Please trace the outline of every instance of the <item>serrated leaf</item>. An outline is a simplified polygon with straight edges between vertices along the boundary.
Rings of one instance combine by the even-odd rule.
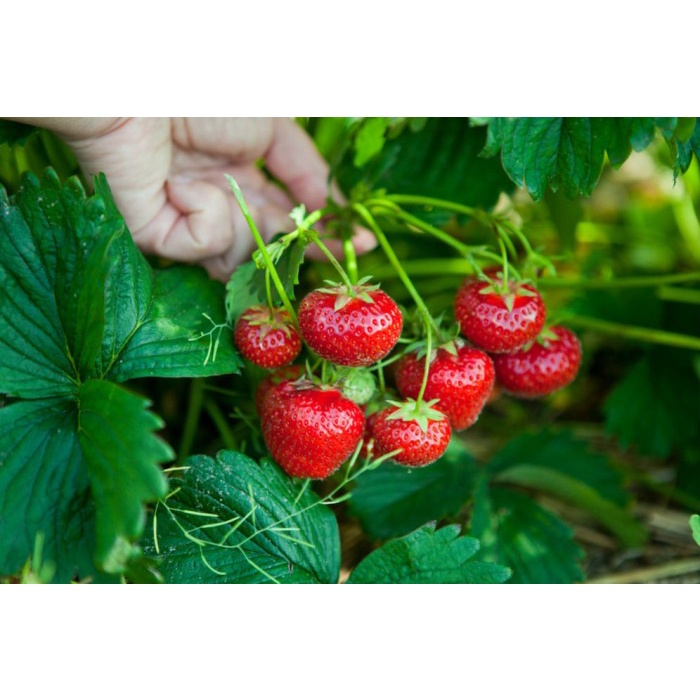
[[[0,391],[9,395],[27,398],[67,395],[74,392],[78,381],[78,369],[75,357],[78,343],[90,342],[85,338],[75,341],[84,299],[80,296],[84,275],[84,266],[100,222],[99,208],[88,204],[80,187],[75,181],[63,189],[55,176],[49,171],[40,183],[34,176],[26,176],[12,203],[0,187],[0,319],[3,329],[0,339]]]
[[[550,494],[561,500],[584,510],[619,539],[621,543],[628,547],[640,546],[646,540],[647,534],[645,529],[626,509],[630,496],[624,488],[621,475],[613,469],[605,455],[593,453],[587,443],[577,439],[568,431],[554,431],[546,430],[539,433],[519,435],[491,460],[487,467],[497,483],[507,483],[533,489],[538,492]]]
[[[502,191],[510,191],[512,187],[498,163],[478,158],[486,137],[485,127],[471,127],[467,118],[429,118],[418,132],[406,128],[397,138],[387,141],[379,154],[368,162],[361,170],[352,166],[347,157],[338,169],[337,177],[347,192],[360,182],[372,190],[384,188],[393,193],[412,194],[437,197],[471,206],[490,208],[495,204]],[[435,222],[448,221],[449,215],[436,211],[431,213],[421,212],[421,216]]]
[[[0,410],[0,572],[8,574],[17,571],[30,554],[37,534],[44,536],[44,559],[56,565],[56,582],[69,582],[74,576],[95,581],[112,580],[101,571],[120,572],[133,550],[133,541],[140,537],[145,519],[143,502],[156,499],[164,493],[166,483],[156,463],[171,457],[171,452],[151,432],[162,424],[144,409],[145,401],[110,383],[91,379],[81,387],[80,402],[52,399],[16,403]]]
[[[359,519],[363,528],[372,538],[385,539],[407,534],[426,522],[456,514],[469,497],[474,487],[476,472],[474,460],[459,440],[452,440],[443,456],[431,466],[421,469],[409,470],[404,467],[386,463],[357,477],[350,502],[351,513]]]
[[[90,497],[90,485],[83,461],[76,431],[77,404],[65,399],[48,399],[40,401],[19,402],[0,409],[0,573],[7,575],[17,572],[32,553],[36,536],[40,533],[44,536],[43,559],[56,565],[55,582],[67,582],[77,575],[81,578],[94,577],[98,574],[91,557],[95,542],[95,519]]]
[[[509,567],[513,571],[509,583],[570,583],[583,580],[584,574],[579,563],[584,553],[574,541],[572,529],[549,511],[524,494],[497,487],[490,488],[484,479],[477,490],[469,534],[479,539],[481,546],[480,559]]]
[[[148,376],[169,377],[203,377],[238,372],[243,363],[233,343],[233,332],[224,324],[223,287],[219,282],[209,279],[203,269],[187,266],[175,266],[155,273],[151,302],[128,341],[119,349],[115,348],[110,352],[107,378],[120,382],[135,378]]]
[[[460,537],[460,527],[452,524],[437,531],[434,524],[429,524],[402,538],[391,540],[370,554],[355,567],[347,582],[351,584],[487,584],[502,583],[508,579],[510,573],[507,568],[498,565],[470,560],[479,549],[479,541],[470,537]]]
[[[607,431],[618,438],[624,448],[634,448],[643,454],[665,458],[671,455],[675,448],[696,442],[700,436],[700,426],[697,419],[700,414],[700,381],[694,371],[688,353],[663,349],[655,349],[633,366],[607,397],[604,406]]]
[[[146,410],[147,401],[110,382],[99,380],[89,380],[80,387],[78,435],[96,509],[97,546],[95,555],[100,568],[108,572],[115,573],[124,571],[134,553],[132,542],[142,535],[145,522],[143,504],[164,497],[167,491],[167,482],[158,465],[175,457],[170,448],[153,433],[164,425],[159,418]]]
[[[184,464],[190,468],[181,476],[172,480],[174,490],[169,498],[157,506],[153,526],[154,535],[143,543],[146,554],[160,559],[160,568],[167,583],[337,583],[340,567],[340,545],[337,523],[332,513],[308,488],[299,499],[299,483],[290,479],[270,460],[264,459],[260,464],[237,452],[223,451],[214,458],[199,456],[189,458]]]
[[[489,132],[483,155],[490,158],[500,151],[503,167],[516,184],[527,189],[534,199],[540,200],[548,188],[555,192],[561,187],[569,197],[590,195],[597,184],[602,172],[606,151],[613,166],[618,167],[626,160],[632,150],[641,151],[650,145],[658,129],[674,149],[678,149],[683,142],[688,126],[678,133],[679,120],[675,117],[637,117],[633,118],[583,117],[539,117],[535,118],[494,118],[489,121]]]

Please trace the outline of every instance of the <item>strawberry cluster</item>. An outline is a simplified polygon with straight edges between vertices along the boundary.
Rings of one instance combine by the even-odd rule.
[[[401,401],[375,400],[374,379],[367,380],[368,370],[391,354],[402,335],[403,316],[395,300],[377,287],[365,283],[334,285],[312,291],[299,303],[297,328],[287,311],[259,305],[241,314],[234,331],[235,344],[248,360],[273,372],[259,384],[256,397],[263,437],[270,454],[290,476],[322,480],[334,472],[359,449],[361,457],[385,457],[411,469],[431,464],[443,454],[453,433],[471,427],[496,389],[524,398],[541,397],[570,383],[576,375],[581,361],[581,344],[570,330],[557,326],[545,328],[546,307],[538,291],[530,284],[512,281],[506,283],[494,273],[489,279],[467,279],[457,293],[454,312],[462,337],[443,338],[437,346],[415,344],[395,358],[394,383]],[[321,382],[301,366],[291,364],[301,352],[303,340],[313,355],[337,370],[335,381]]]

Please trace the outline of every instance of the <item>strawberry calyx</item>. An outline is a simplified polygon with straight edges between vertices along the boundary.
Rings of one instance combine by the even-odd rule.
[[[334,307],[335,312],[341,310],[353,299],[360,299],[369,304],[373,304],[374,300],[370,293],[381,288],[379,284],[371,285],[366,283],[372,278],[368,276],[361,279],[355,284],[349,285],[344,282],[335,282],[328,280],[323,280],[328,287],[317,289],[320,293],[335,295],[337,296]]]
[[[447,420],[446,416],[441,412],[434,408],[439,399],[434,399],[430,401],[423,401],[419,404],[416,400],[408,399],[402,402],[390,401],[386,402],[397,409],[387,416],[387,420],[401,420],[418,424],[422,431],[427,434],[429,425],[429,421],[440,421]]]
[[[293,328],[289,314],[283,307],[269,307],[265,305],[256,305],[246,310],[240,317],[250,325],[259,328],[261,342],[271,331],[280,330],[289,338],[291,337]]]
[[[532,282],[527,280],[508,280],[507,285],[501,272],[493,277],[489,277],[483,281],[487,282],[482,288],[478,290],[478,294],[483,295],[494,295],[501,298],[509,313],[511,313],[515,307],[516,299],[524,297],[535,297],[538,293],[526,285],[532,285]]]

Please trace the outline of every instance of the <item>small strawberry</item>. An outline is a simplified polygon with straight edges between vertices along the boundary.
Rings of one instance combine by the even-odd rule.
[[[494,364],[498,383],[504,392],[522,398],[535,398],[547,395],[569,384],[577,375],[582,357],[581,345],[576,335],[569,329],[559,326],[554,326],[541,334],[537,341],[514,353],[494,356]]]
[[[495,375],[493,363],[490,357],[482,351],[465,345],[463,341],[457,340],[439,348],[431,361],[424,397],[428,400],[439,399],[437,408],[447,416],[454,431],[462,431],[476,422],[493,388]],[[395,380],[398,391],[403,397],[417,399],[422,385],[425,367],[425,356],[421,357],[416,353],[409,353],[396,363]]]
[[[245,358],[258,366],[268,369],[276,368],[290,363],[299,355],[302,346],[301,339],[286,310],[282,308],[271,309],[264,305],[256,305],[243,312],[237,321],[234,331],[234,341],[238,349]]]
[[[385,293],[376,287],[361,283],[350,287],[340,285],[314,290],[301,301],[298,314],[301,334],[310,347],[317,355],[338,365],[354,367],[370,366],[384,357],[393,349],[400,337],[403,325],[403,317],[396,303]]]
[[[532,285],[510,280],[507,289],[503,290],[503,282],[497,278],[490,281],[468,279],[458,291],[455,300],[455,316],[460,325],[460,334],[482,350],[491,353],[506,353],[515,351],[537,336],[543,327],[546,315],[546,309],[540,293]]]
[[[296,382],[284,381],[268,390],[261,410],[261,424],[264,441],[272,457],[289,476],[322,480],[333,473],[351,456],[363,436],[365,420],[362,410],[334,388],[317,386],[307,381]]]
[[[304,367],[297,365],[289,365],[277,368],[265,377],[259,384],[256,390],[255,397],[255,402],[258,414],[261,415],[263,403],[268,391],[274,386],[286,380],[293,381],[300,378],[304,373]]]
[[[418,409],[415,401],[410,400],[403,404],[395,404],[377,413],[372,426],[374,445],[373,456],[377,457],[401,450],[391,458],[395,463],[412,468],[421,467],[431,464],[444,454],[451,437],[450,425],[445,415],[434,409],[435,401],[423,402]]]

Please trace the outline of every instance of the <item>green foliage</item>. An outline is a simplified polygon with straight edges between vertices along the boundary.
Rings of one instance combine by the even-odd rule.
[[[186,460],[183,475],[172,479],[173,490],[168,498],[158,503],[153,516],[152,530],[143,546],[148,555],[161,558],[161,568],[166,583],[337,583],[340,569],[340,544],[337,523],[331,511],[308,489],[300,495],[300,483],[289,479],[270,459],[263,459],[259,464],[243,455],[224,450],[215,457],[195,456]]]
[[[505,483],[536,490],[548,494],[585,511],[613,534],[627,547],[641,546],[646,538],[646,531],[625,508],[629,505],[629,495],[623,487],[621,476],[611,468],[609,461],[604,455],[593,453],[585,442],[577,439],[568,431],[554,432],[547,430],[537,433],[523,433],[512,441],[492,459],[487,468],[494,476],[494,481],[500,484]]]
[[[351,513],[359,519],[364,530],[374,538],[383,539],[405,535],[427,522],[456,514],[468,499],[474,487],[476,475],[476,464],[460,440],[452,440],[445,455],[435,463],[425,468],[410,470],[398,465],[387,463],[358,477],[354,486],[350,503]]]
[[[204,279],[202,272],[184,268],[153,272],[135,246],[102,176],[95,179],[96,194],[88,199],[77,179],[62,185],[51,170],[40,181],[29,174],[11,199],[0,188],[0,317],[5,330],[0,339],[0,391],[16,400],[0,410],[0,501],[4,518],[0,521],[0,573],[16,572],[31,553],[37,535],[44,536],[44,559],[55,564],[57,581],[124,573],[140,554],[134,542],[141,536],[145,519],[144,504],[166,495],[166,481],[158,466],[173,457],[170,448],[155,435],[164,423],[146,409],[150,403],[112,382],[147,376],[203,376],[237,371],[241,363],[228,335],[220,342],[215,363],[209,334],[192,341],[202,313],[221,314],[221,285]]]
[[[478,158],[485,142],[486,132],[484,128],[470,126],[468,119],[450,118],[428,118],[420,130],[404,129],[398,137],[384,142],[380,152],[376,152],[376,141],[371,158],[367,149],[361,152],[364,167],[360,170],[347,159],[338,167],[337,176],[341,185],[348,191],[360,184],[367,189],[384,189],[396,193],[438,197],[466,205],[490,208],[496,203],[501,192],[510,190],[511,186],[498,163]],[[445,215],[440,213],[441,220],[446,220]],[[434,211],[433,219],[438,216]]]
[[[568,196],[590,195],[599,181],[605,160],[606,153],[613,167],[619,167],[629,156],[632,150],[641,151],[650,145],[658,129],[669,144],[676,162],[676,169],[684,172],[689,167],[692,150],[698,151],[695,118],[635,118],[579,117],[539,118],[496,118],[476,121],[488,124],[488,141],[481,155],[488,157],[494,156],[500,151],[504,170],[518,186],[525,187],[536,200],[542,199],[548,186],[555,192],[561,187]]]
[[[654,349],[633,365],[609,395],[604,406],[607,430],[618,438],[624,448],[634,447],[643,454],[665,458],[671,455],[674,450],[697,442],[700,437],[700,426],[697,419],[700,414],[700,380],[694,369],[688,353],[663,349]]]
[[[584,576],[580,563],[584,553],[574,541],[572,529],[559,518],[526,495],[499,487],[490,488],[485,478],[477,490],[469,533],[481,542],[480,559],[510,567],[513,573],[510,583],[570,583],[583,580]]]
[[[434,524],[429,524],[404,537],[388,542],[361,561],[350,575],[349,584],[486,584],[503,583],[511,574],[507,568],[494,564],[470,560],[479,551],[479,542],[472,537],[460,537],[460,527],[452,524],[437,531]]]

